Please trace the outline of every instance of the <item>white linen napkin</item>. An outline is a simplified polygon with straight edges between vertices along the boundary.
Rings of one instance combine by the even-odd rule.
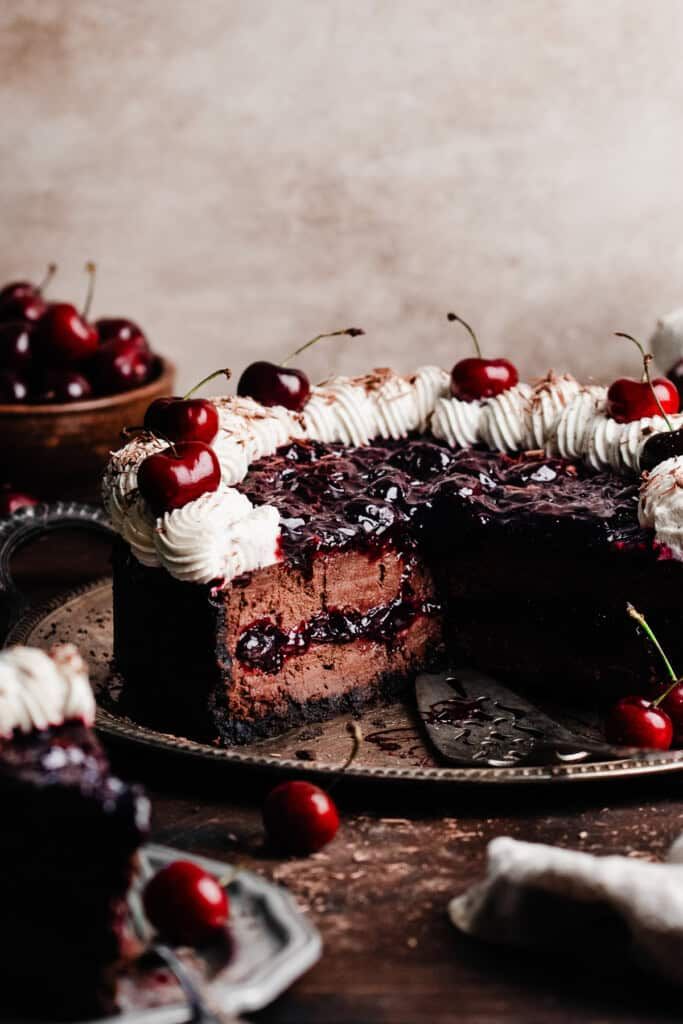
[[[486,877],[449,903],[451,922],[462,932],[493,942],[531,949],[568,952],[589,962],[595,972],[614,963],[624,968],[624,957],[675,983],[683,984],[683,834],[671,847],[666,863],[652,863],[621,856],[598,856],[545,845],[524,842],[505,837],[496,838],[488,845]]]

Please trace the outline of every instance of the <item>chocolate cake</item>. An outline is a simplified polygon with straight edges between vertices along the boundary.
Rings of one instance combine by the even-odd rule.
[[[5,941],[0,970],[0,993],[3,1011],[15,1010],[18,1016],[71,1020],[114,1012],[117,969],[127,952],[126,897],[137,848],[147,832],[149,809],[145,796],[112,776],[105,755],[91,729],[95,709],[84,664],[73,645],[55,647],[50,656],[37,649],[14,647],[0,653],[0,786],[5,824],[0,841],[0,903]]]
[[[404,378],[387,370],[314,388],[301,413],[261,406],[246,398],[214,399],[221,427],[212,444],[222,479],[211,491],[165,513],[151,509],[137,485],[137,469],[150,455],[167,450],[167,441],[143,436],[114,455],[105,482],[105,500],[118,534],[114,563],[115,658],[138,715],[159,728],[210,741],[242,743],[408,690],[416,672],[444,661],[466,663],[527,687],[591,698],[642,690],[654,676],[656,663],[625,617],[626,599],[648,609],[674,662],[683,660],[677,593],[681,574],[676,538],[656,516],[640,492],[639,459],[647,440],[665,427],[660,417],[620,423],[608,414],[604,390],[551,374],[533,386],[521,383],[487,400],[464,402],[449,394],[447,375],[432,366]]]

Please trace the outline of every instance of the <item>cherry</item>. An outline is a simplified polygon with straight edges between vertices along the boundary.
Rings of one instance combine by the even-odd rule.
[[[303,371],[287,367],[289,360],[300,354],[323,338],[347,335],[354,337],[365,334],[363,330],[358,328],[349,328],[318,335],[295,350],[279,365],[266,361],[258,361],[251,364],[243,371],[237,386],[237,394],[252,398],[265,406],[282,406],[293,411],[301,411],[309,397],[311,388],[309,379]]]
[[[668,716],[672,723],[674,734],[674,742],[678,745],[683,744],[683,683],[679,680],[675,685],[669,688],[662,701],[661,708]]]
[[[333,839],[339,829],[339,815],[334,802],[324,790],[306,781],[294,780],[281,783],[269,793],[263,808],[263,819],[266,832],[270,840],[278,849],[291,854],[306,855],[317,851]]]
[[[116,338],[102,344],[97,349],[90,365],[91,374],[97,391],[102,394],[111,394],[125,391],[142,386],[149,380],[156,362],[153,354],[134,339]]]
[[[85,267],[89,275],[88,291],[83,312],[79,313],[75,306],[69,303],[52,303],[41,318],[36,334],[36,343],[40,350],[41,357],[45,365],[72,365],[84,362],[96,352],[98,347],[98,334],[96,328],[87,319],[94,291],[95,275],[95,265],[89,262]]]
[[[666,750],[671,747],[673,736],[673,726],[668,714],[661,708],[642,697],[635,695],[622,698],[610,711],[605,722],[605,735],[608,741],[616,745]]]
[[[32,361],[32,327],[24,322],[10,322],[4,323],[0,322],[0,367],[10,368],[18,370],[26,370]]]
[[[471,402],[493,397],[515,386],[519,380],[519,375],[515,366],[505,358],[486,359],[482,357],[479,343],[476,334],[468,323],[454,313],[447,313],[447,319],[451,322],[458,322],[466,328],[475,346],[476,357],[469,357],[459,361],[452,367],[450,387],[451,394],[462,401]]]
[[[205,493],[217,490],[221,477],[220,465],[213,449],[200,441],[182,442],[147,457],[140,466],[138,473],[138,483],[140,492],[156,514],[162,514],[166,511],[183,506]]]
[[[34,401],[42,403],[63,403],[84,400],[92,396],[92,387],[88,379],[76,371],[58,368],[52,369],[48,368],[41,375],[32,395]]]
[[[152,402],[145,413],[144,426],[151,431],[172,441],[201,441],[209,445],[215,438],[219,428],[219,416],[214,403],[204,399],[192,399],[191,396],[201,387],[222,373],[229,379],[232,372],[226,368],[214,372],[203,379],[181,398],[176,396],[162,397]]]
[[[4,485],[0,490],[0,516],[5,517],[10,516],[19,509],[25,507],[34,507],[40,503],[32,496],[20,491],[14,489],[9,485]]]
[[[633,337],[622,332],[616,332],[616,336],[628,339],[637,346],[642,355],[644,372],[642,381],[638,381],[631,378],[620,378],[613,382],[608,389],[606,407],[609,416],[616,421],[622,423],[629,422],[643,418],[661,415],[665,420],[670,430],[673,429],[667,414],[674,414],[679,411],[680,401],[677,387],[667,378],[650,378],[649,364],[653,357],[650,353],[646,353],[642,345]]]
[[[677,721],[681,722],[683,706],[683,686],[655,635],[645,618],[632,604],[626,603],[627,614],[637,622],[654,646],[661,658],[672,682],[653,702],[639,696],[628,696],[621,699],[610,711],[605,722],[605,733],[608,740],[615,744],[666,750],[671,747],[674,734],[674,725],[665,705],[669,700],[669,707],[675,712]]]
[[[174,942],[195,946],[211,939],[227,922],[229,915],[229,901],[225,891],[216,878],[191,861],[177,860],[160,869],[146,885],[143,894],[143,904],[147,917],[160,934]]]
[[[23,403],[27,401],[29,392],[28,386],[25,379],[16,371],[8,369],[0,369],[0,402],[13,404],[14,403]]]
[[[34,322],[41,318],[47,309],[47,305],[41,295],[57,270],[57,265],[53,263],[48,266],[47,272],[42,282],[37,286],[27,281],[16,281],[10,283],[0,290],[0,321],[21,320]]]
[[[101,318],[94,323],[101,343],[116,340],[134,342],[144,348],[150,348],[145,334],[135,322],[124,318]]]

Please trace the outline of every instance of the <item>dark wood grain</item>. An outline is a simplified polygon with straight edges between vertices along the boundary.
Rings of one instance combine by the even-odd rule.
[[[680,996],[626,968],[605,974],[559,957],[535,958],[463,939],[454,932],[446,916],[447,901],[481,874],[487,841],[502,834],[595,852],[658,859],[683,827],[683,775],[575,788],[431,791],[391,785],[342,783],[334,792],[344,816],[339,836],[327,849],[308,859],[282,860],[264,848],[259,807],[270,780],[262,774],[200,767],[191,771],[175,758],[144,755],[127,746],[110,750],[119,773],[144,781],[154,800],[154,839],[245,865],[287,886],[319,927],[326,945],[323,960],[272,1007],[250,1018],[263,1024],[376,1024],[444,1024],[453,1020],[474,1024],[567,1024],[577,1022],[640,1024],[680,1021]],[[101,574],[106,569],[107,545],[66,535],[23,551],[15,562],[18,583],[43,597]]]

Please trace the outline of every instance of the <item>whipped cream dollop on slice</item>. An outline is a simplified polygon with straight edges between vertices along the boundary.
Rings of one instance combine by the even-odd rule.
[[[580,392],[581,386],[570,374],[559,375],[550,370],[545,377],[533,382],[531,394],[524,410],[522,426],[522,448],[529,450],[540,450],[545,448],[548,440],[552,435],[562,414]]]
[[[281,559],[279,513],[276,508],[266,505],[255,508],[246,496],[234,488],[222,486],[217,491],[208,493],[178,509],[165,513],[158,522],[154,534],[154,544],[159,563],[176,579],[198,583],[225,582],[245,572],[255,570],[275,563]]]
[[[522,449],[524,437],[527,411],[532,392],[531,386],[525,383],[519,383],[513,387],[486,401],[480,425],[481,440],[491,449],[503,452],[514,452]]]
[[[683,456],[677,456],[661,462],[646,476],[641,486],[638,514],[641,527],[654,529],[656,542],[664,548],[677,560],[683,560]]]
[[[54,646],[49,654],[38,648],[15,646],[0,652],[0,735],[8,737],[16,730],[26,733],[59,725],[69,720],[78,719],[91,726],[95,717],[95,700],[89,683],[88,670],[76,647],[72,643]]]

